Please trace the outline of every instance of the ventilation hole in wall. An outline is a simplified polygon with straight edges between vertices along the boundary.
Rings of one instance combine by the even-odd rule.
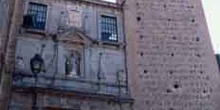
[[[191,22],[194,23],[195,23],[195,19],[192,19]]]
[[[144,73],[147,74],[149,72],[146,70],[144,70]]]
[[[187,8],[192,9],[195,7],[193,6],[187,6]]]
[[[171,20],[172,19],[168,19],[169,23]]]
[[[170,75],[174,74],[173,73],[172,69],[170,72],[169,70]]]
[[[174,37],[171,39],[176,40],[177,39],[176,36],[172,36]]]
[[[200,70],[200,74],[203,74],[205,72],[201,71]]]
[[[173,85],[173,88],[176,89],[180,89],[181,87],[181,85],[176,83],[176,84]]]
[[[143,39],[144,36],[142,35],[138,36],[141,38],[139,39]]]
[[[140,56],[143,57],[144,55],[143,51],[142,53],[141,51]]]
[[[201,55],[200,54],[196,54],[197,57],[201,57]]]
[[[201,40],[197,37],[196,40],[197,42]]]
[[[141,19],[141,17],[139,15],[137,18],[138,23]]]
[[[206,94],[208,92],[205,90],[203,90],[203,93]]]
[[[167,5],[165,3],[164,6],[165,10],[167,7]]]

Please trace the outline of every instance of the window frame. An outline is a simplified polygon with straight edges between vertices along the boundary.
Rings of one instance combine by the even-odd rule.
[[[119,35],[119,31],[118,28],[119,30],[118,21],[118,17],[116,15],[108,14],[100,14],[99,17],[99,26],[98,24],[99,28],[99,34],[100,38],[99,36],[100,41],[106,42],[110,42],[117,43],[120,41]],[[109,39],[104,40],[102,35],[103,29],[102,28],[102,24],[103,20],[102,22],[103,17],[110,18],[110,19],[114,19],[115,24],[113,29],[111,30],[115,30],[116,36],[116,40],[112,40],[108,38]],[[108,29],[107,31],[109,31]]]
[[[42,30],[43,32],[46,28],[47,21],[48,15],[47,16],[48,12],[48,5],[46,4],[34,2],[27,2],[26,7],[26,11],[25,15],[31,15],[30,11],[33,11],[34,13],[38,13],[42,11],[41,15],[42,15],[40,19],[42,20],[38,21],[37,20],[38,19],[40,18],[36,17],[35,20],[36,18],[36,24],[37,23],[41,22],[41,25],[44,25],[42,26],[38,25],[40,26],[32,26],[30,29]],[[31,8],[31,5],[34,5],[38,7],[34,10],[30,10],[34,8]],[[39,10],[39,7],[43,9],[41,10]],[[37,16],[36,14],[35,16]]]

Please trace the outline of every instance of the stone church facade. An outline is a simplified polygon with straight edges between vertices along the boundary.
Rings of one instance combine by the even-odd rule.
[[[219,110],[219,75],[217,64],[213,52],[200,0],[123,0],[119,0],[114,3],[107,2],[99,0],[8,0],[8,5],[0,10],[8,10],[9,14],[2,15],[9,19],[0,18],[5,20],[4,25],[0,25],[5,29],[4,33],[5,37],[1,36],[1,39],[8,38],[5,40],[1,40],[2,48],[1,46],[2,56],[1,75],[1,94],[0,107],[4,110]]]

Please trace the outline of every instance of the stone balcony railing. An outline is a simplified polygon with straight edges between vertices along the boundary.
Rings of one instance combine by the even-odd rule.
[[[40,74],[36,76],[32,75],[34,74],[20,73],[14,73],[13,76],[13,87],[18,88],[24,88],[28,89],[29,88],[39,88],[47,90],[51,90],[55,91],[72,93],[89,94],[97,95],[98,97],[101,96],[106,96],[109,98],[114,98],[112,99],[118,98],[116,99],[121,98],[125,100],[129,99],[129,92],[126,85],[121,83],[107,83],[103,81],[94,81],[86,79],[80,78],[59,77],[47,76],[44,74]]]

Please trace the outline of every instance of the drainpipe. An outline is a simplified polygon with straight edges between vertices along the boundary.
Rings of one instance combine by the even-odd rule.
[[[124,15],[125,17],[124,10],[124,5],[126,1],[127,0],[123,0],[121,4],[120,5],[122,13],[122,21],[123,35],[125,43],[126,48],[124,50],[125,56],[124,54],[125,58],[125,66],[126,80],[126,85],[127,89],[126,87],[128,94],[130,94],[129,90],[128,79],[128,66],[127,62],[128,64],[127,59],[127,50],[126,52],[127,48],[126,38],[125,29],[125,19]]]
[[[126,35],[125,31],[126,33],[125,26],[126,28],[125,23],[125,12],[124,11],[126,0],[121,0],[119,4],[121,8],[122,16],[122,20],[123,34],[125,43],[125,47],[126,46],[124,50],[125,56],[124,54],[125,58],[125,67],[126,81],[126,89],[127,95],[129,95],[130,97],[129,83],[128,79],[129,81],[128,70],[128,59],[127,54],[128,56],[127,48],[128,50],[127,43]],[[134,110],[133,105],[133,103],[130,103],[129,105],[131,109],[129,110]],[[121,101],[120,103],[120,110],[123,110],[123,108],[121,104]]]

